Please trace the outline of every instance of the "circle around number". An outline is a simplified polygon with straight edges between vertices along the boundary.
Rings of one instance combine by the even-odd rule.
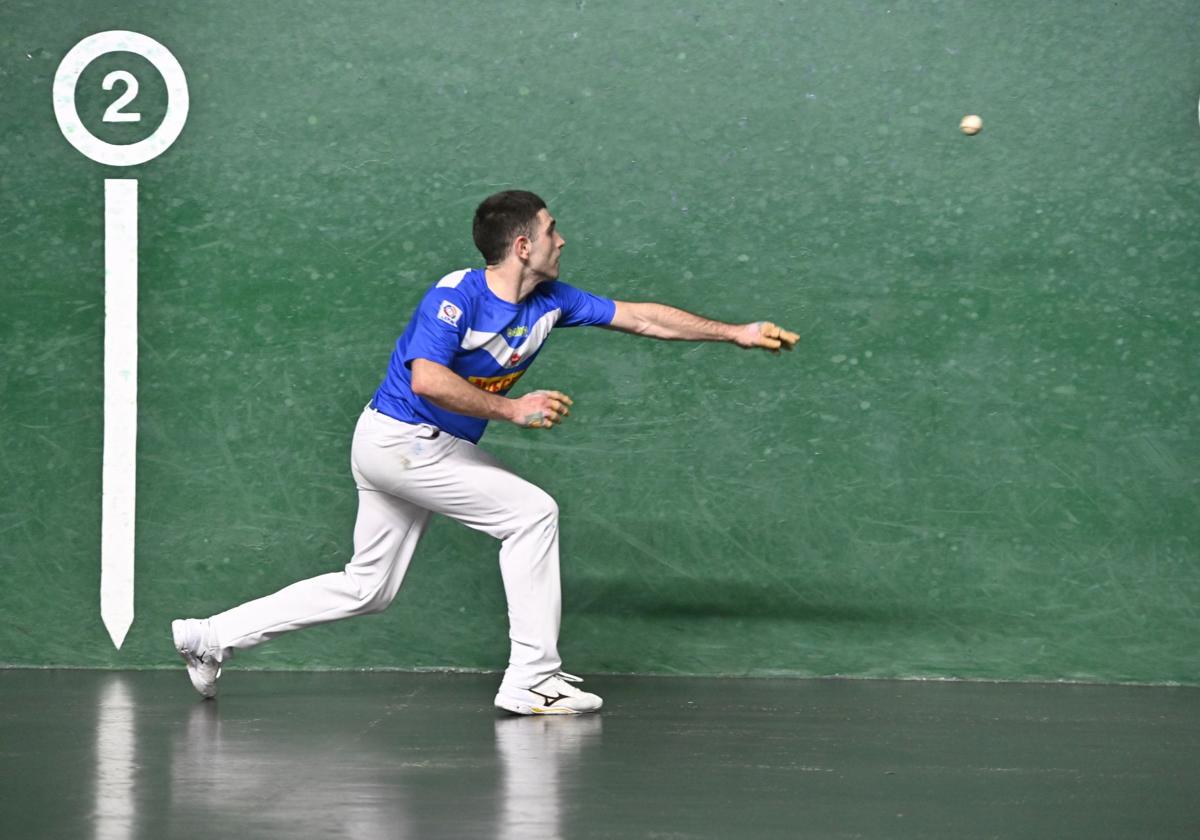
[[[182,131],[189,110],[189,99],[186,79],[178,61],[164,45],[145,35],[130,31],[112,30],[94,34],[80,41],[64,56],[57,69],[53,87],[53,104],[59,127],[67,141],[91,160],[111,166],[133,166],[152,160],[170,147]],[[132,52],[148,60],[162,74],[168,93],[168,102],[165,117],[152,135],[136,143],[121,145],[107,143],[91,134],[81,121],[76,108],[75,93],[77,82],[84,69],[97,58],[110,52]]]

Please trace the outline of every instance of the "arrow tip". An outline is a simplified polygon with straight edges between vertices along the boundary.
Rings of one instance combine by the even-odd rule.
[[[122,646],[133,620],[132,611],[110,611],[102,610],[102,618],[105,626],[115,647],[119,650]]]

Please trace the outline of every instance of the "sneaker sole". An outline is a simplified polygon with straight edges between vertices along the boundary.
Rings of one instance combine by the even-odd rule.
[[[570,709],[563,707],[548,707],[522,706],[515,708],[504,706],[497,704],[497,708],[512,714],[521,715],[574,715],[584,713],[577,710]]]
[[[189,679],[194,689],[206,699],[214,699],[218,691],[215,682],[208,686],[198,675],[199,660],[186,647],[181,645],[179,637],[181,631],[175,626],[182,622],[174,621],[172,625],[173,642],[177,652],[186,664]]]
[[[192,654],[184,650],[177,650],[187,667],[187,672],[194,689],[206,699],[214,699],[217,693],[217,689],[215,683],[208,685],[198,676],[198,662]]]
[[[600,707],[589,710],[579,710],[564,706],[534,706],[515,702],[510,704],[497,697],[493,704],[498,709],[519,715],[571,715],[586,714],[599,711]]]

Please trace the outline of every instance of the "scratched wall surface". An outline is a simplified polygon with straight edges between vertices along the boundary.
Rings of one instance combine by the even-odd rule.
[[[562,388],[577,400],[570,424],[547,435],[493,427],[483,444],[558,497],[563,514],[566,667],[585,672],[898,676],[1200,682],[1200,449],[1197,445],[1200,233],[1200,9],[1194,3],[744,2],[362,2],[160,3],[102,9],[90,2],[8,0],[0,9],[0,308],[0,662],[13,665],[170,666],[169,619],[209,614],[346,561],[355,502],[347,461],[351,429],[417,299],[442,273],[479,262],[468,237],[472,207],[489,192],[518,185],[546,195],[568,241],[563,279],[618,299],[661,300],[727,320],[777,319],[805,336],[797,353],[780,359],[723,346],[658,343],[598,330],[559,331],[523,386]],[[291,635],[238,658],[241,667],[502,667],[508,646],[494,543],[443,519],[430,529],[397,602],[385,613]],[[140,187],[140,367],[136,619],[122,650],[114,650],[99,619],[100,446],[103,422],[103,178],[137,177]],[[84,35],[115,28],[142,31],[169,46],[188,76],[193,104],[184,134],[163,157],[128,171],[93,164],[68,145],[56,126],[49,91],[58,60]],[[165,90],[144,63],[110,55],[80,79],[80,115],[111,143],[139,140],[163,114]],[[104,125],[103,74],[120,65],[139,75],[144,125]],[[967,139],[956,128],[963,113],[982,114],[984,133]]]

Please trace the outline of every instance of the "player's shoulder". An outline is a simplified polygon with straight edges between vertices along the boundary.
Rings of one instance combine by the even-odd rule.
[[[433,297],[440,295],[466,299],[474,295],[477,285],[477,279],[475,275],[479,275],[483,273],[477,269],[468,268],[451,272],[443,276],[429,288],[426,297]]]
[[[474,297],[472,290],[474,284],[472,274],[479,271],[475,269],[462,269],[445,275],[432,286],[425,294],[421,304],[421,309],[433,317],[455,327],[459,327],[465,318],[472,310],[472,301]]]
[[[548,299],[555,300],[562,300],[580,294],[580,290],[576,287],[560,279],[555,279],[539,285],[538,291]]]
[[[453,289],[465,291],[472,286],[473,275],[478,274],[479,269],[465,268],[448,273],[440,278],[433,287],[435,289]]]
[[[571,308],[582,304],[593,298],[592,294],[565,281],[556,279],[545,283],[538,287],[543,296],[543,300],[548,304],[555,306]]]
[[[477,292],[477,279],[474,275],[483,273],[476,269],[468,269],[455,271],[445,275],[429,288],[424,297],[424,303],[436,305],[440,300],[446,299],[461,305],[466,305]]]

